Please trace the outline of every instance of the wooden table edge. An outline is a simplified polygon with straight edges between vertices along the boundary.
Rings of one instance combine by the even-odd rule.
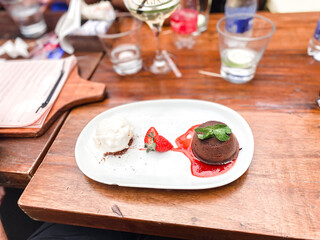
[[[82,214],[78,212],[72,212],[72,221],[71,225],[119,231],[128,231],[129,228],[132,233],[155,235],[155,231],[160,234],[157,236],[188,239],[235,239],[258,240],[278,240],[282,239],[291,240],[298,240],[299,238],[284,237],[269,235],[262,235],[257,233],[253,233],[236,231],[232,231],[225,229],[211,229],[193,226],[185,226],[174,224],[169,224],[165,223],[148,221],[147,228],[142,226],[141,222],[133,219],[126,219],[122,216],[118,216],[115,212],[115,216],[106,218],[97,214],[90,214],[95,220],[100,217],[100,221],[92,223],[87,214]],[[50,222],[53,215],[56,223],[64,224],[65,218],[62,211],[51,209],[46,209],[46,215],[43,215],[41,209],[36,206],[24,205],[22,197],[18,202],[19,207],[29,216],[34,220],[41,221]],[[87,220],[85,225],[82,220],[83,215],[86,215]]]

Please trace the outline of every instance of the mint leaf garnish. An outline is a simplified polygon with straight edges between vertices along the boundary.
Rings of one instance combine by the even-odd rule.
[[[214,137],[215,136],[218,140],[223,142],[229,140],[231,136],[227,135],[232,133],[231,129],[227,126],[222,124],[216,124],[212,127],[213,126],[200,127],[196,128],[195,131],[197,134],[198,138],[202,140]]]
[[[217,124],[213,126],[213,132],[215,136],[216,136],[218,140],[222,141],[226,141],[230,139],[230,136],[227,134],[231,134],[231,130],[228,126],[220,124]]]
[[[198,127],[200,128],[196,128],[195,130],[197,133],[201,133],[203,134],[198,134],[198,138],[202,140],[207,138],[211,138],[210,137],[213,133],[213,129],[209,128],[204,128]]]

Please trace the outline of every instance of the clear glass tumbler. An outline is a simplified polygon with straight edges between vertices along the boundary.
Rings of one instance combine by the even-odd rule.
[[[42,12],[40,6],[39,0],[0,0],[0,1],[4,6],[18,26],[22,35],[28,38],[35,38],[39,37],[45,33],[47,29],[47,26],[44,20]]]
[[[142,67],[141,48],[140,35],[140,31],[142,22],[135,18],[129,13],[118,13],[116,19],[110,24],[110,22],[101,22],[96,28],[96,32],[98,37],[112,64],[113,69],[120,75],[127,75],[134,74],[140,71]]]
[[[197,28],[197,32],[195,32],[195,35],[199,35],[200,34],[208,29],[208,25],[210,13],[212,2],[212,0],[197,0],[198,9]]]
[[[197,21],[198,17],[197,4],[198,0],[180,0],[180,4],[176,11],[172,14],[170,18],[170,22],[171,28],[173,32],[173,37],[174,43],[178,49],[184,49],[182,48],[192,49],[195,43],[195,38],[194,34],[197,30]]]
[[[267,18],[259,15],[245,14],[235,14],[235,15],[224,17],[218,21],[217,26],[219,41],[219,46],[221,61],[221,67],[220,72],[223,78],[233,83],[237,83],[239,84],[248,82],[253,79],[255,74],[257,65],[262,57],[270,39],[276,28],[273,22]],[[253,26],[239,33],[230,32],[227,27],[226,22],[231,19],[245,19],[252,18],[250,25]]]

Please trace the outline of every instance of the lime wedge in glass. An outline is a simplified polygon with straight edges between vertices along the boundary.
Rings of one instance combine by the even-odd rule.
[[[256,54],[254,51],[247,49],[228,49],[224,51],[223,57],[222,59],[223,63],[229,67],[242,68],[246,68],[253,64]]]

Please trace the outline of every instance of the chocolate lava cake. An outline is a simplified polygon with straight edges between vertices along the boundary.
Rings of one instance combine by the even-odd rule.
[[[195,156],[201,161],[207,164],[212,165],[222,165],[232,161],[237,158],[239,151],[239,144],[234,134],[232,133],[229,135],[230,139],[224,142],[219,140],[214,136],[210,138],[202,140],[201,141],[198,137],[196,132],[193,137],[192,144],[192,150]],[[218,124],[227,125],[217,121],[209,121],[200,125],[199,127],[213,126]]]

